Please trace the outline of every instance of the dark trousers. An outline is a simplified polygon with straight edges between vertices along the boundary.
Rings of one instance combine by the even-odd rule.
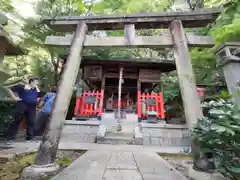
[[[36,114],[36,105],[30,105],[23,102],[18,102],[16,107],[16,111],[13,122],[10,124],[6,134],[6,139],[8,140],[15,139],[17,133],[19,128],[19,126],[25,116],[26,118],[27,125],[26,136],[26,140],[30,140],[34,138],[34,125]]]
[[[35,126],[35,136],[42,136],[49,122],[50,117],[50,113],[40,112],[37,116]]]

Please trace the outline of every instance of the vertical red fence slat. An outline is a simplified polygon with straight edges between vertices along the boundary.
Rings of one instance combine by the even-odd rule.
[[[142,102],[141,100],[142,105],[141,103],[142,117],[146,118],[145,117],[145,113],[146,109],[145,111],[146,107],[147,106],[143,106],[143,105],[145,101],[146,97],[145,93],[143,93],[142,96]]]
[[[150,111],[151,105],[149,105],[149,103],[147,101],[150,99],[151,99],[151,95],[148,93],[147,92],[145,100],[147,103],[146,102],[146,106],[145,117],[148,118],[148,112]]]
[[[137,106],[138,120],[139,118],[139,121],[142,116],[140,115],[142,114],[141,109],[141,93],[142,92],[138,91],[138,97],[137,95],[138,99]]]
[[[159,93],[160,105],[160,115],[161,119],[164,119],[165,117],[164,110],[164,106],[163,93],[161,92]]]
[[[92,116],[94,112],[93,108],[93,104],[89,104],[88,109],[89,107],[89,116]],[[92,92],[89,92],[89,96],[92,97],[94,97],[95,93],[94,89]]]
[[[104,90],[101,90],[100,95],[99,99],[100,97],[99,102],[99,107],[98,105],[99,109],[98,112],[98,116],[102,116],[103,110],[103,104],[101,104],[101,102],[104,98]]]
[[[84,98],[83,109],[83,115],[87,115],[88,109],[87,110],[88,107],[86,103],[86,98],[88,94],[88,92],[86,91],[83,98]]]
[[[80,111],[81,99],[80,101],[81,97],[76,97],[76,103],[74,113],[75,116],[78,116],[79,112],[80,114]]]
[[[159,110],[160,102],[159,104],[160,100],[159,102],[159,97],[156,93],[155,95],[156,107],[155,105],[156,109],[157,110],[155,110],[157,114],[157,117],[160,118],[160,114]]]
[[[85,102],[85,97],[86,91],[84,90],[82,95],[81,108],[80,113],[81,115],[85,115],[85,106],[84,108]]]
[[[91,104],[87,104],[87,109],[86,107],[87,111],[87,113],[89,117],[91,113]],[[92,95],[92,92],[90,91],[89,90],[87,95],[90,96]]]

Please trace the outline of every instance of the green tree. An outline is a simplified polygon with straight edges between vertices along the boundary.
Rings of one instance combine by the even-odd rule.
[[[26,33],[23,39],[23,43],[26,48],[33,52],[37,48],[41,49],[42,53],[44,54],[48,53],[48,57],[40,57],[42,56],[38,57],[37,61],[44,61],[42,62],[38,62],[40,66],[37,66],[32,63],[32,68],[33,72],[41,78],[42,82],[46,82],[46,75],[43,75],[44,69],[46,64],[49,64],[48,71],[52,70],[52,73],[48,73],[46,74],[52,76],[50,81],[52,85],[56,85],[59,79],[60,74],[62,70],[62,68],[64,61],[61,57],[61,54],[66,54],[66,50],[63,48],[58,48],[46,46],[44,43],[47,36],[52,35],[63,35],[62,33],[56,32],[45,25],[41,23],[40,18],[47,17],[65,16],[72,15],[82,15],[85,11],[85,7],[83,1],[73,0],[60,0],[56,1],[52,0],[48,0],[46,1],[42,1],[37,4],[37,12],[36,12],[40,19],[34,19],[31,18],[25,19],[25,24],[22,30]],[[36,59],[37,57],[32,52],[32,56]]]
[[[12,4],[12,1],[10,0],[1,0],[0,3],[0,11],[7,12],[13,12],[15,9]]]

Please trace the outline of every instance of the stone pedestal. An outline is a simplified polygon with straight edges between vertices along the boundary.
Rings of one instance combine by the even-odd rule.
[[[77,121],[71,120],[67,121],[67,119],[64,123],[63,131],[61,136],[61,140],[64,141],[70,142],[89,143],[95,143],[99,132],[100,121]]]
[[[52,163],[54,164],[40,165],[32,165],[28,167],[25,168],[22,173],[21,176],[20,180],[40,180],[47,177],[48,175],[52,175],[58,172],[60,168],[60,166],[56,163]]]
[[[234,102],[238,105],[240,105],[240,43],[225,43],[221,46],[220,46],[216,52],[216,53],[218,56],[218,65],[222,67],[225,79],[228,89],[229,93],[232,95],[233,99]]]
[[[219,173],[212,173],[200,172],[195,170],[191,167],[189,167],[188,172],[188,177],[195,180],[228,180]]]
[[[138,138],[136,143],[142,142],[141,143],[146,146],[148,145],[153,146],[158,146],[185,147],[189,147],[190,145],[190,135],[187,126],[183,125],[172,125],[163,123],[153,124],[145,123],[141,123],[140,126],[140,131],[139,129],[135,130],[135,138],[137,137]],[[139,140],[142,139],[141,141]]]

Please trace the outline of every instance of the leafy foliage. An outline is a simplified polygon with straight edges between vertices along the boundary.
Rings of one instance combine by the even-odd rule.
[[[198,137],[199,140],[204,152],[209,152],[213,153],[216,159],[216,164],[218,169],[224,174],[230,178],[236,180],[240,177],[240,109],[229,102],[223,99],[216,101],[211,101],[208,103],[204,103],[203,106],[207,112],[205,116],[201,120],[200,118],[196,127],[193,132],[194,136]]]
[[[103,14],[122,13],[139,13],[154,12],[165,11],[167,10],[173,5],[174,1],[175,0],[160,0],[162,1],[156,0],[151,0],[153,1],[145,0],[136,1],[134,0],[104,0],[96,3],[95,2],[92,8],[92,12],[99,14],[99,13]]]
[[[240,1],[236,0],[230,0],[226,1],[222,0],[223,1],[218,2],[224,4],[224,10],[221,14],[217,20],[215,24],[210,31],[210,34],[214,37],[215,37],[217,44],[219,44],[225,41],[232,41],[236,42],[240,41],[240,28],[239,30],[240,24]]]
[[[40,22],[39,19],[34,19],[30,18],[25,20],[25,24],[23,28],[25,35],[23,39],[24,43],[28,49],[32,52],[34,52],[33,49],[41,48],[40,49],[41,54],[32,53],[32,57],[36,59],[36,63],[41,66],[37,66],[33,62],[31,67],[33,74],[40,76],[41,82],[47,82],[49,85],[43,84],[43,88],[52,85],[56,85],[59,79],[64,61],[60,58],[60,54],[64,53],[66,50],[63,48],[56,48],[47,46],[44,44],[46,36],[53,35],[63,35],[63,33],[56,32]],[[83,1],[71,0],[60,0],[56,1],[50,0],[42,1],[37,4],[37,14],[40,18],[48,16],[49,17],[61,16],[74,15],[79,15],[84,13],[85,9]],[[47,53],[47,56],[42,56]]]
[[[0,11],[7,12],[13,12],[15,10],[12,4],[12,1],[10,0],[1,0],[0,3]]]
[[[8,125],[12,120],[12,115],[14,114],[16,103],[15,101],[0,101],[0,110],[1,108],[0,115],[0,137],[4,136],[7,129]]]
[[[164,97],[164,101],[166,102],[174,100],[176,97],[180,97],[181,96],[180,93],[180,89],[177,77],[176,76],[172,76],[168,74],[169,75],[165,74],[162,77],[163,89]]]

